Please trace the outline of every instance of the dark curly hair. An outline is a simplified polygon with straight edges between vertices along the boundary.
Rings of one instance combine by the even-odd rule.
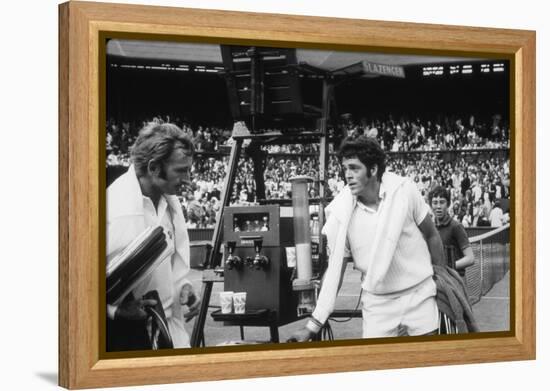
[[[383,174],[386,168],[386,155],[376,139],[372,137],[362,136],[354,139],[346,138],[340,146],[338,153],[339,160],[354,158],[359,159],[366,167],[369,171],[375,164],[378,168],[377,175],[378,180],[381,180]]]
[[[429,201],[431,205],[431,203],[433,198],[436,197],[445,198],[446,202],[447,200],[447,205],[450,206],[450,195],[446,188],[442,186],[436,186],[429,194]]]

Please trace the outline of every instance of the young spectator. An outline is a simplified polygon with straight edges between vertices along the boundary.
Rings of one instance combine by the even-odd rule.
[[[465,269],[474,264],[474,255],[464,227],[457,221],[451,218],[448,212],[448,206],[450,202],[450,197],[448,191],[442,187],[438,187],[429,195],[430,203],[435,219],[435,224],[441,237],[444,246],[447,259],[447,264],[458,271],[461,276],[465,276]]]

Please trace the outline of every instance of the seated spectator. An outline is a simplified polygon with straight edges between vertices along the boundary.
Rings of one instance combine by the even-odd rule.
[[[491,227],[499,227],[503,225],[504,221],[503,211],[502,210],[500,206],[500,202],[496,201],[493,208],[490,213],[489,218],[489,222],[490,220]]]
[[[205,209],[201,206],[200,202],[195,199],[194,194],[193,196],[190,192],[187,196],[187,214],[190,222],[198,225],[201,221],[205,215]]]

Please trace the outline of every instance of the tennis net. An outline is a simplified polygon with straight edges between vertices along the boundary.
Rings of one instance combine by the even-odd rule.
[[[471,304],[475,304],[499,281],[504,277],[509,270],[510,266],[510,249],[509,224],[498,228],[486,233],[469,238],[474,255],[475,263],[466,269],[465,282]]]

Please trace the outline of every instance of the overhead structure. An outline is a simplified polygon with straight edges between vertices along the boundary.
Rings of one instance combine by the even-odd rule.
[[[223,56],[220,50],[220,45],[195,43],[154,41],[150,40],[132,40],[110,39],[107,46],[107,54],[112,57],[129,60],[157,61],[165,63],[178,64],[197,64],[206,68],[223,67]],[[295,51],[296,63],[306,64],[325,71],[331,71],[364,61],[377,64],[404,66],[427,65],[479,61],[484,61],[488,59],[443,56],[378,53],[359,51],[350,51],[303,49],[290,49]],[[268,48],[272,50],[282,50],[280,49]]]
[[[280,49],[260,47],[250,47],[222,45],[221,50],[225,71],[224,71],[231,110],[234,120],[251,120],[249,128],[256,130],[257,120],[283,116],[302,115],[303,110],[298,73],[292,70],[297,64],[296,49]]]

